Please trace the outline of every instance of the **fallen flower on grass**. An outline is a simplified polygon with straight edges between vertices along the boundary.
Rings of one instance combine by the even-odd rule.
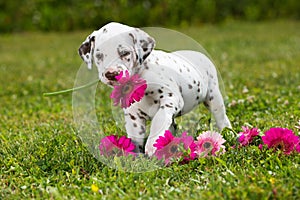
[[[126,156],[130,154],[132,155],[136,155],[135,154],[133,151],[135,148],[135,146],[131,139],[124,136],[119,137],[116,135],[109,135],[111,136],[107,136],[101,139],[99,147],[100,153],[101,155],[108,156],[121,156],[125,155]]]
[[[128,107],[135,102],[139,102],[143,97],[144,96],[147,85],[145,80],[141,78],[136,74],[132,76],[130,76],[128,71],[126,69],[125,74],[124,74],[123,70],[119,75],[115,77],[117,79],[118,83],[119,84],[115,85],[110,97],[114,100],[114,106],[116,106],[120,103],[122,108],[126,108]]]
[[[292,153],[293,151],[297,151],[300,152],[299,147],[300,140],[299,137],[294,134],[293,131],[286,128],[281,128],[277,127],[279,128],[271,128],[265,132],[265,135],[261,137],[263,142],[269,149],[280,150],[285,154],[288,155]],[[260,145],[261,149],[262,145]]]
[[[299,154],[300,152],[300,144],[299,142],[296,148],[296,150]]]
[[[209,155],[210,154],[214,156],[216,156],[225,153],[225,146],[223,145],[221,145],[227,141],[224,139],[223,139],[222,135],[216,132],[210,131],[206,131],[197,137],[196,146],[197,144],[196,151],[199,157],[205,157]]]
[[[156,153],[155,151],[154,156],[161,160],[163,159],[166,165],[170,164],[171,163],[173,159],[178,159],[183,158],[184,161],[192,160],[196,158],[196,154],[195,152],[196,148],[196,144],[195,144],[192,136],[188,136],[186,132],[183,133],[181,137],[174,137],[170,131],[166,129],[164,136],[159,136],[159,138],[158,138],[153,146],[157,148]]]
[[[187,133],[188,132],[183,132],[181,137],[180,137],[182,144],[183,142],[184,150],[184,160],[186,161],[190,160],[194,160],[197,156],[196,152],[196,148],[197,146],[192,136],[188,136]]]
[[[254,137],[258,136],[259,132],[258,133],[258,128],[254,128],[250,129],[247,127],[243,126],[243,128],[242,126],[243,132],[240,132],[238,136],[240,137],[238,137],[238,141],[242,146],[246,146],[248,145],[252,142]]]

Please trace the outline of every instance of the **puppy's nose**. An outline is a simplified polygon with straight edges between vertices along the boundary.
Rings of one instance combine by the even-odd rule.
[[[109,71],[105,73],[105,76],[108,80],[113,81],[117,81],[116,76],[119,75],[119,72],[113,71],[115,72],[109,72]]]

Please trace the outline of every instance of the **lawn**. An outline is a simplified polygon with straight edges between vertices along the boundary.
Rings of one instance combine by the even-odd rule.
[[[83,40],[92,30],[78,32],[64,33],[22,33],[0,36],[0,162],[0,199],[152,199],[274,199],[300,199],[300,154],[294,154],[289,156],[283,155],[279,152],[263,151],[254,145],[238,149],[230,149],[231,143],[227,142],[227,152],[219,157],[203,158],[192,161],[184,165],[175,164],[158,170],[141,173],[131,173],[112,169],[93,157],[78,137],[76,127],[73,121],[71,94],[48,97],[43,97],[44,92],[56,91],[73,87],[76,74],[82,63],[77,53],[77,49]],[[207,25],[199,27],[190,27],[177,30],[190,36],[199,42],[210,54],[217,66],[224,82],[227,97],[226,104],[228,115],[236,132],[240,132],[243,125],[248,124],[258,128],[263,132],[272,127],[286,127],[299,134],[295,127],[300,118],[300,34],[300,22],[290,21],[278,21],[274,22],[250,23],[235,22],[219,25]],[[108,114],[103,116],[106,130],[118,131]],[[202,123],[207,124],[209,118],[204,116]]]

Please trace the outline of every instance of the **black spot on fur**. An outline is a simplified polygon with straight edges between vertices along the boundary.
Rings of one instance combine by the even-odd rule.
[[[143,135],[144,133],[144,131],[140,131],[139,134],[139,135]]]
[[[103,53],[97,53],[96,56],[97,59],[101,61],[103,61],[103,57],[104,59]]]
[[[137,113],[137,114],[139,118],[139,119],[146,120],[146,117],[142,116],[141,114]]]
[[[165,104],[165,106],[169,108],[173,108],[174,107],[168,104]]]
[[[136,117],[133,115],[129,113],[129,115],[132,120],[136,120]]]
[[[144,53],[143,60],[145,60],[150,54],[150,52],[149,52],[145,54]]]
[[[173,93],[170,93],[168,94],[170,98],[171,97],[173,96]]]
[[[164,92],[160,89],[158,89],[159,94],[160,93],[162,93]]]
[[[139,134],[142,135],[146,132],[145,129],[145,128],[142,124],[141,127],[141,132],[140,130]]]
[[[188,85],[189,89],[192,89],[193,88],[191,84]]]
[[[141,115],[145,116],[149,116],[147,114],[140,109],[137,110],[139,111]]]
[[[163,98],[165,96],[161,95],[160,98]]]
[[[154,100],[154,104],[157,104],[158,102],[158,100]]]
[[[135,123],[132,124],[134,125],[132,126],[137,127],[137,124]]]

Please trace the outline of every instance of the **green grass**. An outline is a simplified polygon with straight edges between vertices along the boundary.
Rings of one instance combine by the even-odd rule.
[[[52,97],[42,97],[43,92],[56,91],[73,87],[76,74],[82,62],[77,53],[77,48],[91,30],[83,32],[63,33],[27,33],[11,35],[1,35],[0,40],[0,161],[0,199],[141,199],[200,199],[300,199],[300,155],[284,156],[269,152],[262,152],[255,146],[234,150],[227,149],[227,153],[217,158],[209,158],[196,160],[184,165],[175,165],[151,172],[141,173],[128,173],[109,168],[93,157],[78,137],[72,114],[72,94]],[[241,126],[248,123],[259,128],[263,131],[275,126],[287,127],[297,132],[295,126],[300,117],[300,65],[300,22],[286,21],[251,23],[237,22],[215,26],[191,27],[180,31],[194,38],[204,46],[216,63],[224,81],[228,99],[226,103],[229,117],[236,132],[241,131]],[[100,122],[105,122],[103,129],[112,132],[118,131],[109,115],[98,113]],[[93,184],[100,188],[100,193],[95,193],[90,189]],[[207,123],[208,118],[204,117],[203,123]]]

